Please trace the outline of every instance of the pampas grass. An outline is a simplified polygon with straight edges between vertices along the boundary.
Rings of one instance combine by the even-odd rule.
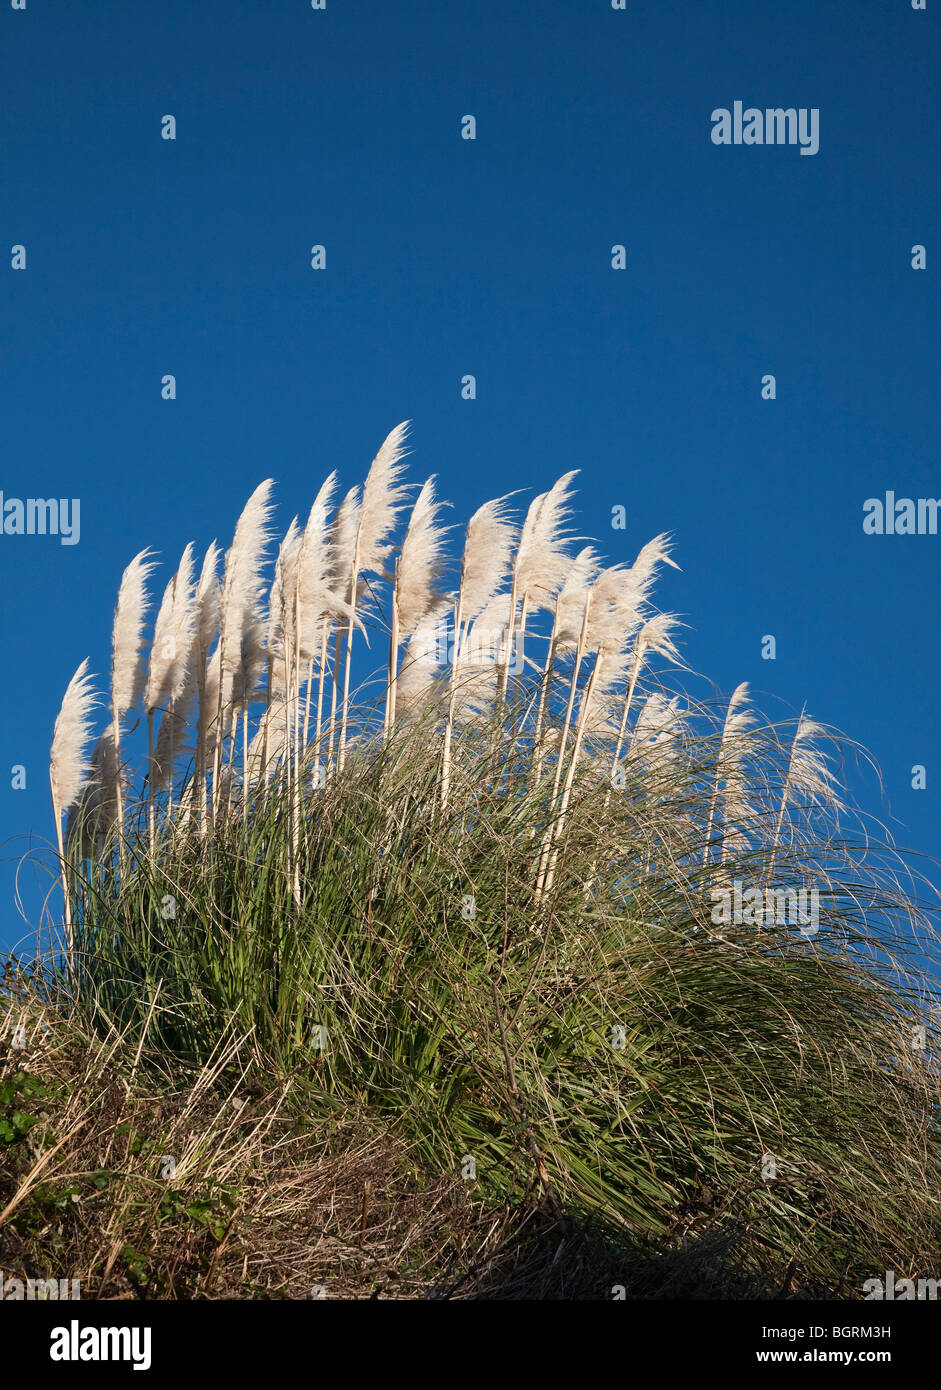
[[[213,796],[213,814],[218,811],[222,764],[223,712],[232,720],[240,704],[253,693],[261,649],[261,602],[263,590],[262,570],[266,548],[270,540],[268,525],[273,507],[271,496],[274,480],[268,479],[258,485],[246,503],[237,523],[232,544],[226,555],[220,605],[219,674],[215,729]],[[237,724],[232,735],[234,741]]]
[[[916,899],[916,880],[877,827],[850,812],[816,721],[767,719],[742,683],[728,699],[699,700],[679,644],[679,618],[654,606],[655,584],[674,563],[667,533],[648,541],[631,564],[612,564],[571,536],[571,473],[517,516],[511,495],[484,503],[467,523],[454,593],[444,578],[450,556],[433,479],[422,485],[404,528],[403,425],[385,440],[363,489],[349,489],[334,516],[332,473],[271,558],[272,482],[260,484],[239,517],[219,588],[217,547],[209,546],[197,581],[189,545],[158,611],[146,681],[140,671],[148,551],[126,570],[116,619],[110,715],[87,768],[92,690],[84,663],[68,688],[54,734],[50,769],[69,973],[69,1002],[90,1028],[123,1030],[140,1054],[207,1066],[226,1028],[237,1028],[261,1073],[296,1084],[300,1111],[324,1124],[344,1106],[394,1125],[435,1173],[476,1154],[486,1200],[587,1220],[665,1253],[688,1232],[719,1229],[695,1195],[708,1180],[741,1237],[740,1266],[748,1278],[784,1281],[794,1250],[806,1287],[832,1292],[844,1275],[898,1250],[920,1259],[924,1231],[941,1231],[937,1192],[939,1077],[935,1058],[912,1062],[905,1031],[927,1017],[933,993],[911,961],[936,949],[935,919]],[[817,935],[775,922],[714,931],[713,896],[735,881],[774,891],[782,877],[788,889],[820,891]],[[140,776],[127,778],[124,816],[119,724],[136,711],[164,715]],[[351,694],[353,628],[388,636],[388,665]],[[788,1186],[767,1186],[755,1170],[764,1152],[780,1151]],[[509,680],[508,657],[520,633],[529,649]],[[62,815],[75,807],[64,844]]]
[[[123,720],[139,699],[145,679],[145,670],[142,658],[142,645],[147,603],[146,582],[156,563],[149,559],[150,550],[144,550],[135,556],[123,573],[113,619],[111,675],[111,709],[116,757],[120,764],[122,726]],[[117,782],[117,815],[119,832],[123,829],[123,803],[120,775]]]
[[[405,439],[410,422],[403,422],[387,436],[369,469],[356,515],[357,524],[349,573],[349,588],[346,596],[351,612],[346,631],[343,701],[339,736],[338,771],[342,772],[346,755],[347,721],[354,624],[353,617],[357,603],[360,574],[380,574],[393,545],[391,537],[407,494],[407,485],[402,482]],[[345,548],[345,537],[338,537],[338,558]]]
[[[506,513],[510,494],[485,503],[473,514],[467,526],[462,556],[460,580],[453,621],[453,656],[451,661],[448,711],[443,744],[441,792],[442,809],[446,808],[450,783],[451,751],[460,668],[467,628],[481,615],[500,590],[510,569],[513,547],[519,533],[516,525]]]
[[[440,525],[438,517],[445,504],[435,498],[435,478],[429,478],[422,487],[413,508],[397,565],[392,595],[388,689],[386,708],[386,733],[395,721],[399,646],[401,641],[410,642],[420,625],[427,624],[432,613],[440,613],[445,606],[443,596],[435,588],[444,568],[445,546],[448,529]],[[417,644],[411,660],[418,659]]]
[[[218,684],[213,696],[208,690],[209,674],[209,652],[218,635],[221,609],[221,586],[218,575],[220,552],[216,542],[212,540],[205,554],[196,588],[194,632],[191,660],[197,712],[195,763],[193,781],[193,792],[198,804],[198,823],[203,827],[206,810],[206,773],[207,769],[209,710],[218,708]]]
[[[89,770],[85,749],[92,735],[92,713],[97,702],[86,658],[75,672],[65,692],[55,724],[50,754],[49,778],[64,897],[64,922],[69,960],[72,964],[74,946],[71,909],[71,893],[67,874],[61,817],[78,801]]]

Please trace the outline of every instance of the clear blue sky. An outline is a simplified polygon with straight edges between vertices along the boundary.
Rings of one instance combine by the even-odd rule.
[[[858,789],[866,809],[899,818],[898,838],[925,854],[939,851],[941,769],[937,626],[941,537],[864,537],[861,505],[872,495],[939,496],[939,233],[938,0],[916,13],[907,0],[698,0],[690,6],[634,0],[620,13],[606,0],[329,0],[321,13],[302,0],[28,2],[25,12],[0,7],[0,84],[4,107],[0,209],[0,486],[6,497],[80,497],[81,543],[0,534],[4,679],[0,688],[0,945],[25,931],[11,907],[14,866],[29,833],[50,835],[46,772],[51,727],[66,682],[85,655],[104,674],[115,591],[125,562],[147,544],[174,563],[187,540],[227,542],[241,502],[263,476],[276,477],[284,525],[334,467],[351,486],[393,424],[412,418],[415,478],[436,472],[458,518],[498,491],[544,487],[566,469],[581,468],[579,527],[617,561],[660,530],[673,529],[682,574],[670,573],[657,597],[688,617],[688,661],[726,691],[744,678],[867,744],[885,771],[888,807],[871,780]],[[739,99],[747,105],[819,108],[820,150],[808,158],[793,147],[716,147],[709,116]],[[777,661],[761,661],[762,635],[776,635]],[[627,506],[627,531],[610,530],[613,505]],[[911,269],[912,244],[927,245],[927,270]],[[927,765],[927,789],[911,790],[912,764]],[[611,270],[613,244],[627,246],[627,271]],[[761,400],[762,374],[776,375],[777,400]],[[463,374],[477,376],[477,400],[460,399]],[[310,269],[312,244],[326,245],[327,269]],[[163,374],[177,376],[178,399],[161,400]],[[26,765],[27,790],[12,790],[9,768]],[[462,115],[477,117],[477,140],[460,139]],[[26,271],[9,267],[14,244],[27,246]],[[176,116],[177,140],[161,140],[163,115]]]

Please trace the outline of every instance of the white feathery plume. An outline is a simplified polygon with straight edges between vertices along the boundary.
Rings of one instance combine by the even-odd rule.
[[[221,602],[221,625],[222,669],[233,676],[241,661],[242,636],[245,630],[259,621],[263,588],[262,575],[266,547],[270,539],[268,526],[273,508],[271,496],[274,481],[268,478],[256,488],[246,503],[237,523],[232,544],[226,556]]]
[[[673,639],[673,632],[682,625],[676,614],[656,614],[644,622],[635,640],[630,656],[628,686],[620,722],[611,771],[616,769],[624,742],[629,714],[635,689],[648,653],[654,652],[684,669],[688,669]]]
[[[598,625],[595,616],[597,607],[607,614],[623,580],[623,574],[617,566],[601,572],[586,592],[582,620],[574,655],[574,662],[560,742],[552,793],[554,800],[559,788],[581,665],[588,651],[600,652],[606,631]],[[559,847],[554,848],[555,842],[562,834],[595,687],[603,673],[601,660],[597,657],[583,694],[575,727],[573,745],[560,802],[558,819],[550,822],[543,840],[536,886],[538,899],[552,888]]]
[[[221,551],[214,540],[208,548],[202,564],[195,597],[195,663],[198,671],[200,660],[205,667],[211,645],[218,635],[221,598],[221,588],[218,576],[218,562]]]
[[[441,807],[446,808],[450,784],[451,748],[464,629],[481,614],[502,587],[510,566],[510,558],[518,530],[506,513],[506,504],[512,493],[485,503],[473,514],[466,528],[459,589],[453,617],[454,638],[449,687],[449,703],[442,750]]]
[[[338,509],[331,528],[330,541],[332,564],[332,589],[347,601],[351,598],[350,584],[354,561],[361,506],[359,485],[354,485],[344,497]]]
[[[165,588],[154,625],[154,632],[143,697],[144,710],[150,716],[168,695],[172,678],[176,652],[173,616],[174,602],[174,578],[170,579]]]
[[[226,555],[220,613],[220,676],[216,721],[221,724],[223,713],[239,693],[244,699],[252,694],[257,677],[254,664],[260,641],[257,629],[262,625],[262,572],[269,535],[268,526],[273,508],[271,496],[274,480],[268,479],[258,485],[246,503],[236,526],[232,544]],[[221,764],[221,738],[217,735],[215,742],[214,771],[217,779]],[[213,791],[215,809],[219,802],[219,789],[217,785]]]
[[[198,799],[199,824],[202,828],[205,812],[205,789],[204,779],[208,766],[207,736],[217,712],[218,704],[218,686],[211,696],[208,689],[208,672],[209,650],[218,635],[221,603],[221,587],[218,576],[219,548],[214,540],[205,554],[196,588],[194,637],[192,656],[192,667],[196,683],[197,717],[196,762],[194,780],[194,792]]]
[[[135,556],[123,573],[114,614],[112,642],[111,686],[112,694],[111,705],[118,743],[120,743],[120,721],[136,703],[140,696],[145,676],[141,655],[147,601],[146,582],[156,563],[148,559],[152,552],[146,548]]]
[[[567,806],[581,745],[598,693],[609,688],[620,673],[619,654],[624,643],[623,610],[619,605],[628,577],[628,572],[618,565],[602,569],[592,584],[586,586],[582,608],[582,617],[574,652],[574,662],[561,738],[561,749],[565,751],[582,662],[588,653],[596,653],[596,659],[582,695],[575,730],[573,753],[563,792],[562,816]],[[557,792],[562,769],[562,756],[557,762],[553,795]]]
[[[165,702],[172,703],[184,686],[189,669],[195,630],[194,593],[194,563],[193,544],[189,543],[185,548],[177,571],[166,587],[157,616],[144,694],[144,709],[150,714]]]
[[[582,633],[588,596],[600,569],[600,559],[593,546],[586,546],[570,560],[565,578],[555,600],[552,629],[540,688],[534,736],[536,751],[533,768],[534,780],[539,781],[544,753],[551,742],[561,736],[559,730],[543,733],[555,665],[559,655],[576,653]]]
[[[747,706],[751,696],[748,682],[742,682],[735,689],[730,698],[724,723],[720,746],[720,758],[729,757],[738,765],[741,759],[741,749],[734,746],[736,741],[756,724],[754,712]]]
[[[232,676],[231,694],[234,708],[244,711],[261,693],[263,675],[267,661],[266,635],[267,621],[263,615],[243,630],[239,661]]]
[[[310,509],[304,530],[296,565],[297,600],[300,613],[300,652],[307,661],[320,660],[323,620],[342,614],[348,618],[351,611],[341,596],[334,591],[332,543],[333,534],[328,518],[337,484],[336,473],[332,471],[320,488]]]
[[[91,734],[90,722],[92,709],[98,703],[92,685],[93,677],[88,674],[88,658],[75,672],[67,688],[55,723],[50,754],[49,778],[56,832],[64,906],[63,910],[69,968],[74,970],[74,942],[70,890],[63,837],[62,816],[79,798],[89,769],[86,757],[86,746]]]
[[[670,537],[665,534],[654,538],[643,547],[633,565],[628,569],[616,566],[604,571],[596,584],[592,605],[592,618],[587,639],[588,650],[622,651],[643,623],[643,613],[656,577],[658,567],[662,562],[678,568],[669,555]]]
[[[443,571],[445,539],[450,528],[439,525],[438,515],[447,504],[435,499],[435,480],[432,476],[424,483],[414,504],[398,562],[396,590],[399,634],[403,640],[410,637],[441,597],[434,588]]]
[[[685,626],[676,614],[667,613],[653,615],[644,624],[638,636],[638,649],[644,653],[648,651],[661,656],[682,669],[689,669],[674,641],[673,633],[679,628]]]
[[[146,582],[156,564],[148,558],[152,552],[146,548],[134,557],[123,572],[114,614],[112,633],[111,686],[111,710],[116,752],[119,762],[123,719],[140,697],[145,679],[145,670],[142,658],[143,633],[147,604]],[[117,797],[117,816],[119,832],[123,830],[123,783],[120,775],[116,783]]]
[[[596,652],[603,649],[619,650],[630,633],[625,631],[625,618],[629,611],[629,604],[624,597],[631,592],[630,572],[620,564],[601,568],[591,588],[590,612],[582,640],[585,652]]]
[[[492,707],[498,692],[503,641],[509,623],[511,595],[506,592],[493,596],[465,632],[461,648],[460,669],[455,696],[456,715],[461,719],[476,719],[486,714]]]
[[[321,485],[310,508],[304,534],[303,564],[306,570],[305,582],[328,589],[332,570],[332,542],[331,527],[328,520],[338,483],[337,475],[334,469]]]
[[[511,597],[508,592],[493,595],[466,632],[462,655],[462,665],[495,665],[499,657],[502,637],[509,623]]]
[[[324,684],[329,663],[328,644],[330,630],[339,617],[351,619],[365,635],[365,628],[345,598],[348,593],[359,518],[359,494],[357,488],[350,489],[331,525],[328,520],[337,484],[336,472],[331,472],[321,486],[310,509],[296,566],[297,602],[300,630],[299,641],[300,653],[308,662],[306,695],[302,742],[306,744],[311,711],[313,670],[315,661],[319,669],[317,703],[316,736],[319,745],[323,705]]]
[[[351,619],[367,640],[366,629],[344,596],[349,591],[350,575],[359,515],[358,486],[351,489],[342,502],[331,526],[327,520],[336,486],[336,473],[331,473],[322,485],[311,507],[303,533],[295,569],[301,620],[301,653],[308,660],[319,659],[323,620]]]
[[[386,734],[390,731],[395,720],[398,691],[398,655],[401,641],[409,639],[443,597],[434,587],[443,569],[445,538],[449,529],[439,525],[438,515],[444,504],[436,500],[433,476],[424,483],[413,507],[399,557],[395,565],[391,607],[388,676],[385,722]]]
[[[594,725],[600,721],[600,726],[607,730],[608,700],[614,690],[630,673],[633,663],[633,651],[629,648],[619,651],[612,648],[603,648],[598,651],[591,681],[591,692],[585,691],[586,718],[590,718]],[[610,732],[614,732],[618,726],[615,722],[610,728]]]
[[[791,746],[765,885],[771,884],[786,809],[789,804],[811,803],[838,812],[844,808],[835,786],[835,778],[827,763],[825,754],[812,744],[814,739],[829,737],[829,730],[807,717],[806,709],[801,712]]]
[[[677,753],[677,737],[690,712],[681,708],[679,695],[668,699],[658,692],[652,692],[647,698],[638,715],[632,734],[631,750],[645,756],[649,763],[663,759],[672,759]]]
[[[196,684],[192,673],[187,673],[181,688],[168,705],[161,719],[155,747],[152,774],[155,790],[159,790],[169,786],[172,793],[172,779],[176,761],[181,755],[190,753],[194,750],[185,742],[196,693]]]
[[[724,861],[729,851],[740,851],[749,844],[745,829],[756,814],[748,794],[748,778],[745,773],[745,760],[751,740],[749,733],[756,722],[751,710],[741,708],[749,696],[748,682],[743,681],[735,690],[728,706],[720,752],[721,774],[726,780],[723,790],[723,847],[720,854]]]
[[[204,703],[209,716],[205,722],[205,743],[204,752],[207,759],[215,750],[217,739],[217,722],[216,713],[219,706],[221,657],[220,649],[217,645],[207,665],[204,687]],[[232,709],[231,702],[224,704],[221,721],[221,737],[223,741],[231,734]],[[208,761],[203,765],[208,773]]]
[[[390,432],[373,461],[364,484],[358,514],[358,523],[347,596],[351,609],[355,610],[360,576],[368,573],[383,574],[386,559],[393,547],[391,536],[397,521],[399,512],[404,506],[408,486],[401,480],[406,467],[401,461],[405,454],[404,444],[409,422],[404,422]],[[337,764],[339,772],[344,769],[345,758],[354,621],[351,615],[346,626],[344,682]],[[389,723],[389,708],[387,699],[386,728]]]
[[[397,678],[397,698],[396,711],[408,716],[418,711],[433,699],[444,700],[448,692],[445,681],[446,671],[440,660],[442,643],[447,640],[447,629],[443,621],[450,605],[447,601],[430,610],[406,642]]]
[[[814,722],[802,711],[793,740],[785,785],[784,800],[793,804],[804,800],[836,810],[843,810],[843,804],[837,793],[834,775],[828,766],[825,753],[813,744],[812,740],[829,737],[829,732],[824,725]]]
[[[677,570],[680,568],[671,556],[672,538],[670,533],[662,533],[648,542],[642,547],[628,573],[631,581],[631,590],[630,597],[638,610],[649,601],[650,592],[656,579],[659,566],[665,564]]]
[[[538,609],[550,609],[565,580],[572,561],[564,547],[566,538],[563,529],[571,514],[569,505],[572,495],[571,484],[579,470],[573,470],[560,477],[549,491],[535,498],[530,506],[522,529],[514,563],[513,583],[517,598]]]
[[[462,563],[460,597],[461,621],[464,625],[475,619],[502,587],[509,571],[512,551],[518,532],[517,525],[506,515],[506,505],[511,494],[483,503],[472,516],[466,529]]]
[[[598,724],[597,706],[629,671],[629,683],[613,765],[617,765],[630,705],[639,669],[639,658],[628,654],[628,643],[643,621],[642,610],[660,562],[674,563],[668,556],[668,536],[658,536],[644,547],[630,570],[618,565],[602,569],[590,585],[582,579],[578,590],[581,619],[575,644],[575,657],[553,788],[553,798],[558,790],[581,664],[587,652],[595,652],[595,662],[581,699],[572,753],[562,793],[558,820],[549,830],[543,843],[537,889],[540,896],[551,887],[558,851],[551,848],[564,823],[582,742],[590,723]],[[575,632],[559,634],[557,605],[554,646],[558,646],[560,635],[572,638]],[[537,742],[542,746],[541,721],[537,727]],[[607,727],[604,716],[600,725]]]
[[[171,703],[175,701],[181,693],[188,678],[195,639],[196,609],[194,546],[191,541],[184,549],[174,580],[173,623],[175,654],[168,695]]]
[[[721,856],[723,862],[728,851],[743,844],[744,839],[737,827],[752,813],[747,798],[747,780],[744,773],[744,761],[747,751],[747,734],[757,721],[749,707],[750,691],[748,682],[741,682],[731,695],[724,720],[716,758],[715,773],[704,840],[703,865],[708,862],[711,834],[721,781],[723,784],[723,836]]]
[[[330,531],[330,541],[332,564],[332,591],[342,597],[352,607],[365,589],[365,581],[352,581],[361,508],[360,488],[355,484],[344,497],[338,509]],[[328,754],[328,762],[332,761],[335,735],[340,676],[341,631],[338,623],[335,635]]]
[[[266,782],[270,780],[279,762],[284,761],[288,753],[288,711],[286,702],[280,698],[274,698],[260,719],[258,730],[250,742],[247,760],[249,786],[256,785],[263,777]]]
[[[391,535],[405,501],[408,486],[401,481],[405,466],[401,461],[405,455],[405,439],[410,422],[406,421],[394,428],[383,443],[371,465],[363,488],[355,550],[351,572],[355,570],[354,579],[361,573],[382,574],[387,556],[392,548]]]
[[[300,680],[298,638],[298,564],[303,537],[296,515],[292,520],[279,548],[269,600],[265,643],[267,669],[266,714],[273,700],[285,707],[284,718],[289,719],[288,704],[296,725]],[[243,662],[233,690],[235,704],[245,706],[250,703],[252,691],[242,691],[241,682],[252,682],[252,656],[245,649],[243,637]],[[247,763],[252,751],[247,744],[247,727],[245,725],[243,755],[243,779],[246,790],[253,776]],[[263,740],[263,761],[267,763],[271,736]],[[270,721],[265,721],[263,729],[270,734]],[[247,799],[243,798],[243,813],[247,815]]]
[[[78,799],[90,768],[85,749],[91,735],[91,712],[98,703],[92,684],[94,677],[88,674],[88,658],[75,672],[66,690],[55,723],[50,755],[50,778],[53,800],[60,814],[68,810]]]
[[[178,570],[166,587],[156,620],[144,698],[148,732],[148,814],[151,842],[154,834],[154,795],[159,786],[166,785],[166,777],[160,773],[164,764],[171,775],[174,761],[172,740],[179,733],[181,740],[192,699],[187,700],[182,730],[179,716],[174,717],[174,705],[187,685],[195,631],[194,595],[194,546],[189,542],[184,550]],[[165,705],[167,716],[163,721],[165,746],[163,753],[155,758],[153,728],[155,711]]]
[[[93,748],[88,777],[80,798],[69,813],[66,831],[66,844],[70,846],[80,839],[80,853],[82,857],[91,857],[117,823],[117,782],[122,773],[114,737],[113,721],[107,727]]]
[[[173,631],[174,582],[172,578],[165,588],[154,626],[154,634],[143,699],[147,722],[148,816],[149,838],[150,847],[153,852],[155,838],[155,808],[154,804],[156,767],[154,755],[154,714],[169,690],[175,657],[175,640]]]
[[[553,639],[557,653],[574,651],[581,631],[587,596],[599,573],[600,567],[600,558],[592,546],[586,546],[570,561],[565,579],[557,597]]]
[[[296,515],[292,520],[280,544],[269,596],[266,637],[269,667],[269,692],[272,697],[284,691],[286,682],[286,661],[294,641],[294,609],[293,600],[297,563],[302,537]]]
[[[572,751],[560,801],[558,819],[550,822],[543,838],[536,884],[537,900],[551,889],[559,850],[553,847],[563,829],[584,733],[594,683],[599,673],[597,661],[584,691],[575,728]],[[603,571],[593,583],[587,587],[581,623],[574,654],[574,660],[565,713],[560,735],[559,748],[552,791],[553,802],[558,794],[580,672],[586,652],[593,649],[588,645],[593,609],[600,592],[602,604],[608,604],[608,591],[612,580],[610,571]],[[540,733],[538,741],[541,750],[546,744]]]
[[[569,558],[564,548],[562,527],[570,515],[567,504],[571,496],[571,482],[578,470],[563,475],[548,492],[537,496],[530,505],[521,532],[512,568],[511,591],[508,622],[499,658],[497,701],[502,705],[506,691],[509,661],[515,645],[517,629],[525,633],[529,606],[551,609],[556,594],[563,584]],[[522,613],[517,612],[521,600]]]

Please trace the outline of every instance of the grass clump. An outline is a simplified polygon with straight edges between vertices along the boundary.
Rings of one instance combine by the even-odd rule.
[[[262,583],[271,485],[262,484],[243,512],[219,583],[213,546],[197,580],[190,546],[163,597],[148,665],[142,661],[145,554],[126,570],[115,620],[109,724],[85,768],[83,743],[94,706],[84,664],[67,692],[53,742],[51,781],[60,849],[63,955],[28,974],[9,971],[10,1047],[3,1075],[26,1070],[11,1031],[32,1018],[30,1073],[66,1089],[5,1157],[0,1228],[24,1259],[66,1252],[96,1288],[148,1297],[302,1297],[312,1287],[336,1296],[493,1297],[675,1297],[860,1296],[864,1281],[884,1268],[925,1273],[941,1253],[935,995],[917,964],[935,950],[935,929],[894,849],[848,814],[827,749],[830,732],[805,715],[784,725],[763,719],[743,685],[719,705],[667,688],[654,663],[680,664],[676,619],[651,608],[651,584],[671,553],[664,535],[644,546],[633,566],[604,567],[590,546],[570,555],[564,535],[572,474],[534,501],[518,529],[499,498],[470,519],[454,591],[440,590],[446,562],[433,486],[422,488],[396,560],[391,539],[403,496],[400,430],[327,524],[334,479],[326,480],[303,531],[293,522],[279,548],[266,603]],[[349,692],[354,634],[367,627],[389,636],[389,663],[380,687]],[[147,734],[145,778],[135,791],[124,722],[139,699]]]

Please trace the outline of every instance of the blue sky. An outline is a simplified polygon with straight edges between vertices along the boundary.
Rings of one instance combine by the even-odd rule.
[[[85,655],[104,674],[115,592],[124,564],[146,544],[174,563],[187,540],[228,542],[241,503],[261,477],[277,478],[281,524],[306,508],[330,468],[350,487],[394,423],[412,418],[415,479],[436,471],[458,517],[511,486],[541,490],[567,469],[581,469],[578,528],[620,561],[660,530],[673,530],[681,572],[667,574],[658,601],[687,616],[687,660],[726,691],[744,679],[866,744],[884,769],[887,802],[872,779],[855,785],[860,801],[918,853],[938,852],[941,772],[937,637],[941,536],[863,536],[863,502],[872,495],[939,496],[939,139],[936,115],[938,6],[916,13],[907,0],[785,0],[776,6],[713,0],[682,6],[634,0],[620,13],[606,0],[480,0],[466,6],[433,0],[329,0],[323,12],[300,0],[72,4],[27,0],[27,10],[0,9],[0,80],[4,94],[0,215],[0,487],[6,497],[80,497],[81,542],[0,534],[4,679],[0,688],[0,946],[26,932],[12,905],[15,866],[31,835],[50,836],[46,770],[52,723],[68,678]],[[714,146],[710,114],[740,99],[747,105],[818,108],[820,152],[808,158],[792,146]],[[311,245],[326,246],[326,270],[310,269]],[[913,244],[927,246],[927,270],[911,269]],[[627,530],[611,530],[611,507],[627,507]],[[461,400],[461,377],[476,376],[477,400]],[[611,269],[613,244],[627,247],[627,270]],[[176,116],[177,140],[160,139],[163,115]],[[927,789],[911,789],[913,764],[927,766]],[[177,377],[177,400],[160,398],[164,374]],[[777,399],[761,400],[763,374],[776,376]],[[777,660],[761,660],[763,635],[776,636]],[[477,140],[461,139],[463,115],[476,116]],[[10,268],[12,246],[26,246],[26,270]],[[27,789],[12,790],[13,766],[27,767]],[[37,901],[29,874],[21,885],[32,915]]]

